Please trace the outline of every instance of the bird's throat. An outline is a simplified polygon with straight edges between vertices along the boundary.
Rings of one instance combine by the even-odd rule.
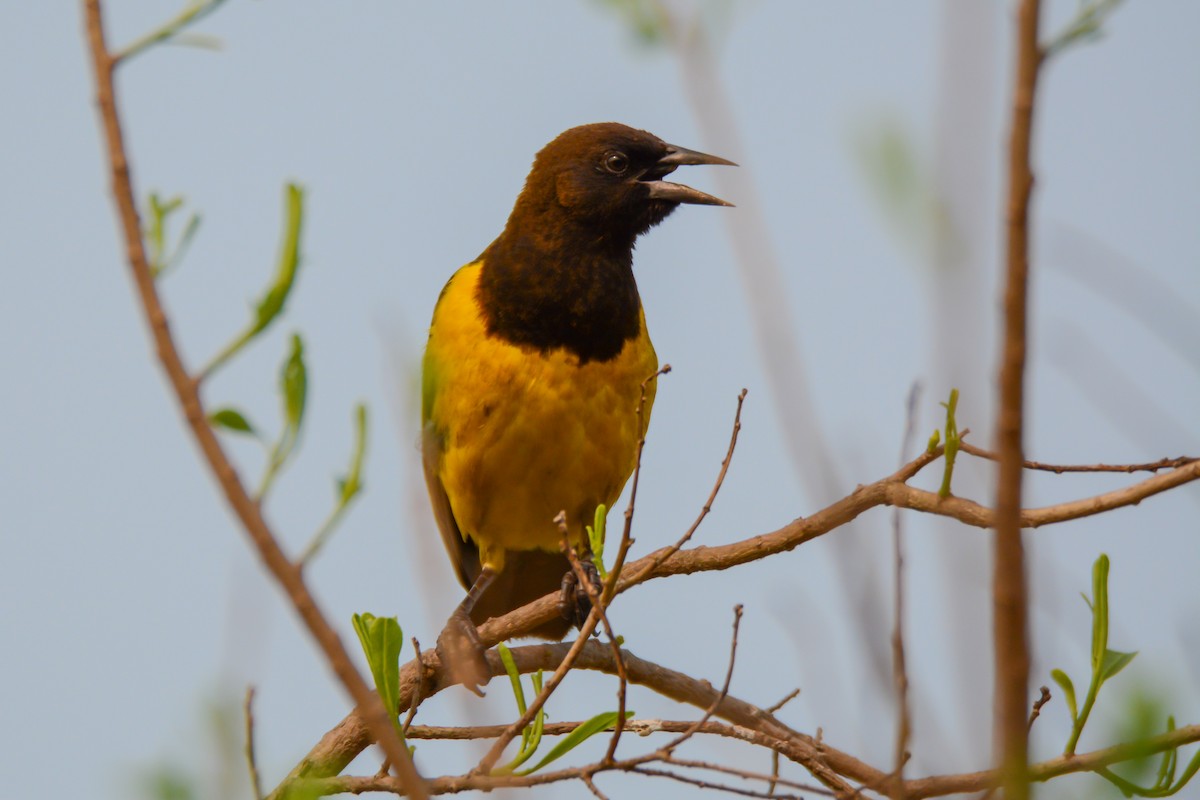
[[[576,356],[581,363],[615,359],[627,342],[639,335],[641,326],[640,301],[632,270],[632,242],[609,242],[547,229],[527,235],[511,226],[483,254],[477,294],[489,334],[519,346],[545,351],[561,348]]]

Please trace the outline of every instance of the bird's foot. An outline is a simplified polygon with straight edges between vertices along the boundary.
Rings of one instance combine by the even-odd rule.
[[[452,680],[463,685],[478,696],[484,696],[484,692],[479,688],[490,680],[490,671],[485,654],[486,650],[480,639],[477,627],[461,607],[451,615],[437,640],[436,650],[443,665],[448,669]]]
[[[588,617],[592,608],[592,604],[586,589],[572,569],[565,573],[562,581],[559,608],[561,616],[576,628],[582,628]],[[589,555],[580,562],[583,570],[592,586],[598,593],[602,587],[599,574]],[[598,635],[598,629],[593,632]]]

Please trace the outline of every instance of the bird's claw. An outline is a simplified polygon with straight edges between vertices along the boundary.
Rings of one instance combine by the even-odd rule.
[[[559,605],[560,615],[576,628],[582,628],[592,610],[592,604],[586,589],[573,570],[568,570],[563,577]],[[599,591],[601,584],[599,574],[593,562],[588,558],[581,560],[581,566],[593,588]]]
[[[460,608],[451,615],[437,640],[436,650],[442,663],[448,670],[453,682],[460,683],[477,695],[483,697],[484,693],[479,687],[486,684],[490,678],[490,671],[485,654],[486,649],[481,642],[477,628],[465,611]]]

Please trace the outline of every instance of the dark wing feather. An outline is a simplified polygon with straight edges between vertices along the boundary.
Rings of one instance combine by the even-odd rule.
[[[470,589],[481,570],[478,550],[474,543],[463,536],[456,520],[447,494],[439,476],[442,451],[441,440],[432,423],[426,423],[422,432],[422,458],[426,483],[433,513],[449,557],[464,588]]]

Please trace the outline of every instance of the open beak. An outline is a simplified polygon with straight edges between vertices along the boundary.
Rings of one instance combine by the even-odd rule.
[[[737,166],[736,163],[723,158],[668,144],[667,154],[658,160],[655,167],[648,171],[640,180],[648,186],[650,198],[680,203],[712,205],[732,207],[733,204],[688,186],[661,180],[681,165],[720,165]]]

